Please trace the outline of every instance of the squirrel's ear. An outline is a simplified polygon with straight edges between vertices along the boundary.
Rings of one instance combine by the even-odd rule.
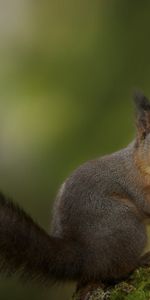
[[[145,138],[150,131],[150,101],[140,92],[136,92],[134,95],[134,100],[136,107],[136,121],[138,133],[138,141],[139,139],[141,140],[145,139]]]

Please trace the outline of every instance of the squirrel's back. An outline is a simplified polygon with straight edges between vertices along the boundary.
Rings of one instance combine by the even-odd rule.
[[[89,215],[91,215],[92,210],[99,208],[112,198],[116,194],[121,194],[125,196],[129,196],[131,185],[133,187],[132,183],[137,182],[137,177],[139,177],[138,171],[134,162],[135,142],[134,142],[128,146],[128,147],[109,155],[104,156],[95,160],[91,160],[78,167],[69,177],[63,184],[60,189],[55,202],[54,209],[54,213],[52,227],[52,232],[59,232],[58,228],[61,228],[62,232],[62,224],[64,223],[66,228],[67,223],[69,227],[69,224],[68,220],[70,218],[72,222],[74,218],[76,223],[79,218],[80,223],[85,220],[85,216],[89,210]],[[97,213],[101,215],[101,210],[99,209]],[[58,225],[61,223],[61,226]],[[84,217],[81,215],[85,215]],[[109,204],[108,207],[109,210]]]

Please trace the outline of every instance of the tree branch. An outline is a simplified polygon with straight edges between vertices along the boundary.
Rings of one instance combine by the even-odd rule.
[[[119,283],[114,286],[110,286],[106,288],[102,288],[102,286],[101,285],[97,286],[91,285],[84,287],[74,294],[73,299],[74,300],[125,300],[123,299],[130,300],[150,300],[150,267],[148,268],[142,268],[138,269],[130,276],[128,280]]]

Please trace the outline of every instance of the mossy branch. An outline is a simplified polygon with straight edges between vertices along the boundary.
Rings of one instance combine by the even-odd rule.
[[[110,286],[105,289],[98,285],[94,287],[94,284],[90,289],[90,284],[89,286],[82,289],[75,293],[73,297],[73,300],[150,300],[150,268],[141,268],[137,270],[129,277],[129,279],[128,280],[121,282],[118,284],[114,286]]]

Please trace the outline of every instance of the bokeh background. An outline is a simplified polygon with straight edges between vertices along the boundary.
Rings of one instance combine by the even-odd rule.
[[[133,90],[137,88],[142,89],[150,97],[150,1],[92,0],[38,1],[28,0],[0,0],[0,187],[7,194],[12,197],[46,229],[49,231],[52,206],[58,187],[73,169],[86,160],[114,151],[130,142],[134,135],[135,130],[134,125],[133,107],[131,99]],[[74,289],[74,285],[58,286],[52,287],[47,290],[31,285],[23,286],[15,279],[5,281],[0,279],[0,300],[10,299],[19,300],[29,299],[44,300],[49,299],[64,300],[69,299]]]

